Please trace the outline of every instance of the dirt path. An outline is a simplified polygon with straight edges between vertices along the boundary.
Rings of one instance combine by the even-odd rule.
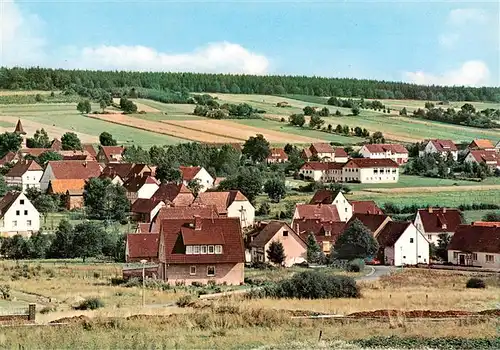
[[[76,131],[76,129],[67,129],[58,127],[55,125],[44,124],[20,118],[22,123],[25,131],[30,136],[34,134],[37,129],[44,129],[51,137],[60,139],[66,132],[75,132],[82,142],[83,143],[98,143],[99,141],[98,136],[89,135]],[[0,116],[0,120],[5,121],[11,122],[15,125],[19,118],[17,117],[4,116]],[[12,132],[14,128],[0,127],[0,132]]]
[[[313,138],[297,135],[256,127],[244,125],[230,120],[210,120],[164,120],[160,122],[174,126],[187,128],[191,130],[200,131],[217,135],[231,135],[231,137],[244,141],[257,134],[263,134],[268,141],[272,143],[304,143],[321,142],[321,140]]]
[[[146,120],[119,114],[89,114],[88,117],[134,128],[180,138],[193,141],[207,142],[228,143],[241,142],[241,139],[235,137],[215,135],[202,131],[197,131],[184,128],[173,124],[169,124]]]

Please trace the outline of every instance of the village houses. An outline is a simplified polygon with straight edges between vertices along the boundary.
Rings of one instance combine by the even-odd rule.
[[[362,146],[360,151],[361,155],[365,158],[376,159],[391,159],[400,165],[404,164],[408,162],[408,151],[403,145],[399,144],[366,144]]]
[[[100,146],[99,151],[97,154],[97,161],[100,163],[108,164],[109,163],[119,163],[121,162],[123,157],[123,153],[125,149],[123,146]]]
[[[500,153],[494,150],[470,150],[464,160],[464,162],[472,164],[476,163],[477,164],[484,164],[488,166],[492,171],[499,169],[500,171]]]
[[[267,252],[272,242],[279,242],[283,245],[285,257],[284,266],[289,267],[304,262],[307,257],[307,247],[305,242],[287,223],[280,221],[273,220],[267,223],[259,223],[256,233],[251,236],[251,240],[249,244],[250,249],[251,261],[255,263],[268,263],[269,261]]]
[[[190,189],[186,187],[183,183],[178,184],[171,182],[173,183],[161,183],[157,191],[153,194],[153,198],[159,199],[170,205],[179,207],[191,205],[194,201],[195,197]]]
[[[475,139],[467,146],[468,150],[475,150],[492,151],[496,151],[494,144],[489,140],[485,139]]]
[[[214,182],[214,178],[202,167],[186,166],[180,166],[179,169],[181,173],[182,183],[187,186],[189,182],[194,180],[198,180],[201,187],[200,192],[204,192],[209,189],[213,187]]]
[[[419,209],[415,218],[414,223],[418,231],[422,233],[427,240],[431,243],[437,244],[439,240],[439,235],[444,233],[452,236],[458,226],[462,223],[462,219],[460,211],[458,209],[446,208],[434,208],[430,207],[426,209]]]
[[[459,225],[456,229],[447,248],[448,256],[448,261],[454,264],[464,266],[473,266],[487,268],[500,268],[500,222],[475,222],[470,225]]]
[[[136,222],[143,223],[150,223],[160,210],[165,206],[165,202],[160,199],[154,197],[149,199],[141,198],[136,199],[131,206],[131,210],[132,217]]]
[[[266,163],[269,164],[280,163],[284,163],[288,161],[288,156],[285,152],[283,148],[272,148],[271,147],[269,156],[266,159]]]
[[[84,200],[83,196],[86,180],[82,179],[54,179],[49,182],[49,186],[46,193],[53,195],[59,195],[64,205],[67,210],[79,209],[84,207]]]
[[[309,148],[305,148],[302,152],[302,158],[307,161],[311,160],[311,158],[315,159],[319,161],[330,162],[343,163],[347,162],[348,158],[348,154],[342,148],[338,148],[334,149],[330,144],[326,143],[313,143]]]
[[[40,188],[42,192],[47,190],[51,181],[56,179],[60,180],[62,179],[67,180],[71,179],[87,180],[94,177],[98,177],[101,173],[101,167],[97,162],[77,161],[49,161],[40,180]]]
[[[127,197],[132,204],[138,199],[148,199],[152,197],[156,192],[159,188],[159,182],[153,177],[149,175],[143,175],[141,176],[135,176],[128,179],[123,185],[126,191]]]
[[[159,233],[133,233],[127,235],[125,251],[125,261],[128,263],[139,262],[145,260],[151,263],[155,263],[158,262]]]
[[[450,153],[453,160],[456,161],[458,160],[458,150],[455,144],[452,140],[435,139],[427,141],[423,150],[419,151],[420,158],[426,154],[432,154],[437,153],[443,157],[447,157]]]
[[[159,260],[158,277],[170,284],[184,284],[189,285],[195,282],[205,284],[211,281],[218,284],[238,285],[244,283],[244,269],[245,257],[243,239],[239,218],[202,218],[197,216],[192,219],[167,219],[162,221],[158,254]]]
[[[19,187],[24,193],[28,188],[33,188],[40,189],[40,180],[43,174],[43,170],[41,166],[37,164],[34,160],[23,160],[15,163],[5,176],[5,181],[8,186]]]
[[[10,237],[16,235],[31,236],[31,234],[39,232],[40,226],[40,216],[37,210],[25,195],[21,192],[9,191],[0,200],[0,235],[3,237]]]

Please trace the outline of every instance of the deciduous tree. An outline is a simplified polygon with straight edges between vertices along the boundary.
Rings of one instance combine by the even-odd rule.
[[[261,162],[265,160],[271,153],[270,149],[270,145],[268,141],[264,137],[262,134],[257,134],[255,137],[251,137],[244,143],[242,153],[247,156],[255,162]]]
[[[117,142],[110,133],[106,132],[102,132],[99,137],[100,144],[103,146],[116,146],[117,144]]]
[[[65,150],[80,150],[82,149],[81,142],[76,133],[70,132],[68,132],[63,135],[61,139],[62,145],[62,149]]]
[[[282,265],[286,258],[283,244],[281,242],[277,241],[272,241],[269,246],[268,250],[266,251],[268,260],[277,265]]]
[[[375,256],[378,250],[378,243],[370,231],[362,222],[357,219],[355,219],[343,233],[338,238],[335,243],[334,250],[336,258],[344,260],[362,259]]]
[[[16,133],[4,132],[6,133],[0,134],[0,158],[4,157],[8,152],[16,152],[21,148],[22,140],[22,136]]]
[[[264,192],[266,192],[271,200],[276,203],[279,203],[286,195],[286,188],[284,180],[276,177],[275,177],[266,181],[264,185]]]

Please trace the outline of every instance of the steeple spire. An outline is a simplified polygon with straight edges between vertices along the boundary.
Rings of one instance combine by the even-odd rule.
[[[19,118],[15,128],[14,132],[21,135],[26,135],[26,132],[24,130],[20,119]]]

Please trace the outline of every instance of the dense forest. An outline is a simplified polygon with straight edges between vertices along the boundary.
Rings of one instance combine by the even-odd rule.
[[[72,85],[81,86],[87,88],[100,88],[108,90],[115,88],[133,87],[186,93],[187,92],[266,94],[272,95],[295,94],[322,96],[331,96],[384,99],[410,99],[436,101],[487,101],[500,102],[500,87],[483,87],[479,88],[465,87],[425,86],[399,82],[393,82],[339,78],[331,78],[296,76],[262,76],[219,74],[145,72],[103,71],[65,70],[41,68],[36,68],[0,68],[0,89],[51,90],[62,90]]]

